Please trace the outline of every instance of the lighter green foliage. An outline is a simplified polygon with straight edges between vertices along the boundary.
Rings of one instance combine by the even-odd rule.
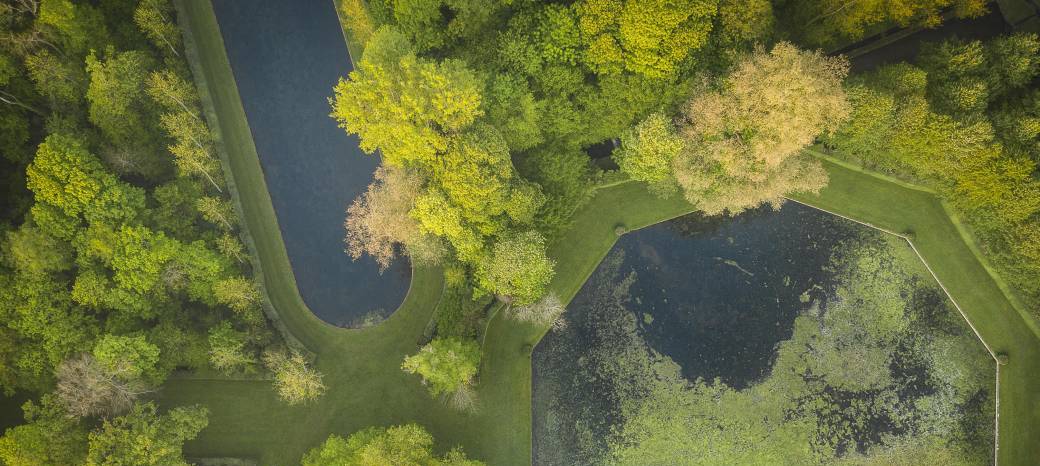
[[[847,117],[850,109],[842,84],[849,65],[842,57],[827,57],[818,52],[804,52],[787,42],[780,42],[769,52],[760,49],[741,61],[724,80],[721,89],[704,92],[691,99],[684,112],[687,123],[681,130],[690,149],[675,159],[674,174],[687,199],[709,214],[734,213],[766,203],[778,206],[786,193],[794,191],[816,192],[826,184],[826,175],[818,163],[799,156],[799,151],[813,142],[817,136],[836,130]]]
[[[720,0],[718,15],[718,33],[724,46],[738,46],[758,42],[768,38],[772,35],[775,20],[772,5],[769,0]]]
[[[987,2],[983,0],[878,0],[849,2],[842,0],[796,0],[787,2],[778,17],[787,20],[792,31],[796,32],[807,45],[829,47],[854,42],[879,27],[886,28],[894,24],[905,26],[915,24],[936,28],[943,21],[943,9],[952,6],[956,17],[977,17],[987,12]]]
[[[162,375],[158,372],[157,367],[160,355],[159,348],[146,340],[143,336],[128,336],[105,334],[95,345],[92,353],[99,366],[108,373],[125,380],[145,379],[154,385],[161,382]]]
[[[93,51],[87,58],[87,71],[90,76],[90,81],[86,95],[89,105],[89,118],[92,123],[98,126],[107,137],[119,144],[129,145],[153,134],[150,110],[145,103],[145,84],[154,63],[148,55],[139,51],[117,52],[110,46],[101,60]]]
[[[226,374],[231,374],[237,372],[252,372],[257,362],[255,355],[247,348],[247,333],[235,331],[230,322],[224,321],[209,330],[208,338],[210,363],[212,367]]]
[[[387,164],[431,163],[437,154],[447,149],[449,134],[464,129],[482,114],[480,93],[483,83],[459,61],[447,60],[439,63],[418,57],[405,38],[393,29],[381,28],[371,39],[364,55],[348,79],[341,79],[330,102],[333,108],[332,116],[350,133],[359,135],[361,148],[370,154],[379,148]]]
[[[529,231],[501,238],[495,244],[489,261],[481,264],[478,270],[476,278],[481,287],[511,301],[517,305],[531,304],[543,296],[554,274],[555,262],[547,256],[544,236],[534,231]]]
[[[391,0],[387,2],[392,6],[395,25],[422,51],[444,47],[457,40],[469,38],[481,30],[498,8],[510,2],[497,0]]]
[[[423,427],[415,424],[386,427],[370,427],[354,433],[345,439],[337,435],[331,435],[322,445],[311,450],[303,457],[302,466],[350,465],[355,466],[484,466],[481,462],[467,459],[460,449],[452,450],[441,459],[433,453],[433,438]]]
[[[171,69],[163,69],[149,74],[147,81],[147,93],[152,99],[166,110],[174,112],[184,111],[189,113],[197,120],[198,95],[194,85]],[[172,133],[171,128],[167,130]]]
[[[542,115],[538,103],[529,89],[526,81],[522,80],[511,74],[499,74],[489,84],[487,94],[488,122],[500,132],[512,151],[522,151],[535,146],[542,142],[543,138],[541,127]]]
[[[48,49],[42,49],[25,57],[25,65],[30,77],[36,86],[37,91],[57,104],[78,105],[82,102],[86,85],[86,76],[82,67],[78,64],[74,66],[63,60]]]
[[[204,196],[196,200],[196,208],[204,220],[216,225],[223,230],[230,231],[234,230],[237,223],[237,218],[233,207],[229,201],[219,197],[211,196]]]
[[[34,274],[38,274],[68,270],[72,267],[72,249],[68,243],[52,236],[30,224],[23,224],[19,229],[7,232],[4,248],[13,260],[13,265],[19,270]]]
[[[405,372],[420,375],[432,395],[447,395],[471,384],[474,376],[476,375],[480,358],[480,350],[475,341],[458,339],[453,337],[447,338],[438,338],[423,347],[417,354],[406,357],[401,366]]]
[[[135,405],[129,414],[110,420],[105,420],[99,430],[91,433],[89,437],[89,449],[86,465],[91,466],[120,466],[155,465],[175,466],[188,465],[182,455],[182,447],[184,442],[195,438],[208,424],[208,409],[201,407],[178,407],[160,415],[155,405],[150,402]]]
[[[261,293],[253,282],[243,277],[231,277],[213,283],[213,294],[216,301],[229,307],[248,321],[256,321],[260,316],[258,312],[261,302]]]
[[[144,194],[142,190],[124,183],[105,170],[96,157],[88,152],[80,142],[68,136],[56,134],[50,136],[40,145],[33,163],[27,168],[28,188],[33,191],[37,203],[33,212],[37,225],[49,233],[60,238],[71,239],[69,228],[78,223],[76,219],[83,218],[90,222],[116,223],[133,220],[144,207]]]
[[[58,33],[61,43],[81,57],[90,47],[108,43],[109,38],[104,23],[104,19],[98,11],[90,4],[65,0],[45,0],[40,3],[39,12],[37,20],[39,24],[52,29]]]
[[[665,193],[672,192],[676,189],[672,177],[672,162],[685,148],[685,140],[678,135],[674,126],[668,118],[659,113],[653,113],[635,126],[621,135],[621,147],[615,150],[613,156],[621,169],[633,179],[649,183]]]
[[[174,13],[172,5],[166,0],[142,0],[134,11],[133,18],[138,27],[159,49],[177,56],[179,55],[177,50],[180,46],[181,33],[174,21]]]
[[[689,0],[677,1],[651,0],[583,0],[575,5],[585,48],[585,61],[593,69],[601,73],[618,72],[622,69],[653,78],[667,77],[676,73],[679,65],[691,53],[705,45],[712,27],[712,20],[716,13],[718,0]]]
[[[7,429],[0,441],[0,462],[8,466],[40,466],[81,464],[85,459],[87,448],[87,430],[78,419],[69,416],[56,401],[53,395],[48,394],[43,396],[38,403],[29,400],[23,407],[26,423]]]
[[[269,350],[264,353],[263,358],[264,365],[274,373],[274,387],[280,398],[290,405],[297,405],[313,401],[325,393],[326,388],[322,380],[322,374],[315,369],[310,367],[304,355],[295,349],[289,350]]]

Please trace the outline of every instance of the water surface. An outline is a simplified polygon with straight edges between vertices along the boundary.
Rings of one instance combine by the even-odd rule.
[[[410,265],[400,260],[380,276],[376,263],[366,256],[355,263],[343,250],[345,208],[366,189],[379,160],[360,151],[356,137],[348,136],[329,116],[328,99],[337,80],[353,69],[331,0],[258,1],[218,0],[212,1],[229,58],[301,296],[313,312],[324,321],[341,326],[352,325],[374,312],[387,315],[400,306],[410,281]]]
[[[602,302],[595,282],[609,267],[618,267],[616,282],[631,277],[624,308],[634,314],[638,335],[655,351],[674,360],[688,380],[718,378],[733,388],[742,389],[767,375],[778,343],[791,337],[794,319],[815,300],[821,299],[833,276],[829,263],[832,252],[844,241],[851,240],[863,226],[790,201],[779,212],[765,207],[731,218],[705,218],[692,214],[625,234],[567,308],[568,331],[549,333],[539,344],[532,357],[534,464],[583,464],[580,458],[567,457],[561,450],[580,450],[597,441],[560,439],[551,426],[559,420],[559,414],[590,424],[592,433],[603,435],[617,419],[608,393],[602,397],[596,381],[581,380],[580,374],[590,363],[586,348],[612,341],[615,322],[603,323]],[[582,403],[581,407],[563,406],[579,390],[582,397],[602,398],[602,402]]]

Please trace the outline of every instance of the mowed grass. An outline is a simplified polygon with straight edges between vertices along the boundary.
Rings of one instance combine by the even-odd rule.
[[[167,407],[198,403],[210,409],[210,425],[185,448],[191,457],[242,457],[273,465],[297,464],[305,451],[320,444],[331,433],[345,435],[367,426],[416,422],[430,429],[441,451],[460,444],[471,456],[494,465],[530,465],[531,441],[531,378],[530,351],[547,329],[515,324],[499,312],[489,323],[479,384],[479,410],[474,414],[459,413],[430,398],[418,379],[398,369],[404,356],[414,352],[442,290],[440,269],[415,269],[406,302],[385,323],[363,330],[343,330],[323,323],[308,310],[299,295],[213,11],[209,0],[178,0],[180,23],[186,29],[189,55],[210,121],[222,142],[224,165],[232,177],[233,191],[270,304],[288,331],[318,356],[316,365],[325,376],[328,393],[312,404],[292,408],[277,399],[268,381],[176,379],[167,382],[156,398]],[[796,200],[898,232],[914,230],[915,243],[993,348],[1010,354],[1010,363],[1001,374],[1001,465],[1031,464],[1038,455],[1035,426],[1040,416],[1032,396],[1040,391],[1040,378],[1030,377],[1040,359],[1037,340],[963,242],[936,198],[927,194],[827,162],[832,184],[818,196],[796,196]],[[570,300],[617,240],[616,227],[633,230],[693,211],[693,207],[678,197],[664,201],[648,193],[642,183],[624,183],[603,189],[575,216],[572,226],[549,249],[558,265],[551,287],[563,300]]]

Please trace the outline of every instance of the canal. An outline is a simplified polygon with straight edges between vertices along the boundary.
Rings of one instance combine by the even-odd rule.
[[[331,0],[263,1],[213,0],[213,4],[229,58],[300,294],[310,309],[321,319],[336,326],[355,326],[371,316],[386,317],[400,305],[409,287],[410,265],[401,259],[380,275],[378,265],[367,256],[355,262],[343,251],[345,208],[367,188],[379,159],[361,153],[356,137],[348,136],[330,117],[328,99],[336,82],[353,68]]]

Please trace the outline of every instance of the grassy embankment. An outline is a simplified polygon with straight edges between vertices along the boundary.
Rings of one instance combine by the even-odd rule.
[[[459,443],[472,455],[493,465],[529,464],[531,439],[529,346],[538,342],[545,329],[516,325],[497,316],[489,326],[480,386],[481,411],[473,415],[460,414],[431,400],[416,378],[398,370],[403,356],[413,352],[440,293],[440,273],[434,269],[416,269],[406,302],[383,324],[364,330],[342,330],[324,324],[308,310],[299,296],[212,8],[208,1],[178,1],[179,17],[189,35],[193,69],[204,95],[205,106],[222,142],[224,161],[236,187],[233,191],[252,243],[268,299],[288,330],[318,355],[317,366],[325,375],[328,393],[314,404],[292,408],[278,401],[267,381],[201,380],[171,380],[157,397],[167,406],[198,403],[211,409],[210,426],[186,448],[192,456],[232,456],[254,458],[265,464],[295,464],[306,450],[319,444],[330,433],[348,434],[365,426],[415,421],[428,427],[443,450]],[[1030,377],[1040,360],[1040,345],[1019,313],[1012,307],[967,246],[933,195],[827,162],[832,182],[819,196],[796,196],[796,200],[898,232],[915,231],[915,244],[993,349],[1011,356],[1001,375],[1001,465],[1029,464],[1040,452],[1034,441],[1040,416],[1031,395],[1040,392],[1040,378]],[[602,190],[575,218],[573,227],[549,250],[559,267],[552,287],[565,301],[573,297],[617,238],[615,228],[620,225],[632,230],[687,213],[693,208],[681,200],[657,200],[639,183],[623,183]]]

